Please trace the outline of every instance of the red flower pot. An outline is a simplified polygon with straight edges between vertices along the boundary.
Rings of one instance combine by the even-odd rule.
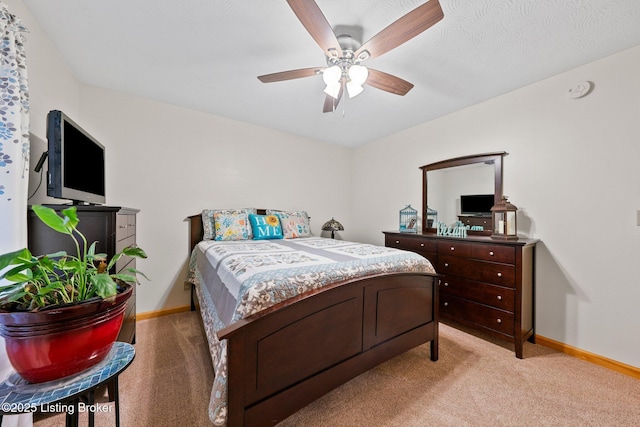
[[[126,289],[110,300],[95,299],[75,304],[48,309],[36,312],[0,312],[0,333],[5,339],[8,357],[13,367],[22,378],[31,383],[39,383],[54,380],[80,372],[100,362],[107,355],[118,335],[123,321],[127,301],[133,290],[132,285],[127,285]]]

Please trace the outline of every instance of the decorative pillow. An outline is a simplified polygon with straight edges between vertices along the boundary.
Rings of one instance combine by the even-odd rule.
[[[250,214],[249,219],[253,232],[253,240],[276,239],[282,239],[283,237],[280,221],[277,215],[262,215]]]
[[[273,214],[278,216],[280,220],[284,238],[289,239],[303,237],[308,237],[312,236],[310,225],[310,221],[306,211],[287,211],[267,210],[267,214]]]
[[[256,214],[257,212],[256,208],[247,208],[243,209],[211,209],[202,211],[203,235],[203,240],[213,240],[216,236],[216,230],[215,225],[214,214],[217,212],[225,214],[231,214],[238,211],[244,211],[248,217],[249,214]],[[252,236],[250,224],[246,220],[246,225],[248,233],[248,238],[249,240]]]
[[[214,217],[214,222],[215,236],[214,240],[218,241],[225,240],[245,240],[249,238],[247,213],[243,210],[236,210],[234,211],[215,211],[213,215]]]

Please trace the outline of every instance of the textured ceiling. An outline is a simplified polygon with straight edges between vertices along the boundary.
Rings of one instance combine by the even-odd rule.
[[[445,18],[420,35],[388,53],[364,64],[402,78],[416,86],[403,98],[365,85],[365,92],[341,105],[336,113],[322,114],[324,84],[320,76],[267,84],[261,83],[256,76],[280,71],[326,65],[322,51],[299,22],[285,0],[116,0],[102,1],[70,0],[23,0],[47,35],[51,38],[80,82],[281,130],[345,146],[355,146],[405,129],[640,44],[640,0],[440,0]],[[316,0],[331,25],[362,26],[365,41],[398,18],[425,2],[422,0]]]

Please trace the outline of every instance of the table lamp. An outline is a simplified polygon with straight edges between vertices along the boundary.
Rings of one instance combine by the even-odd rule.
[[[340,231],[344,230],[344,228],[341,223],[336,220],[332,217],[332,219],[328,221],[322,226],[322,230],[325,231],[331,231],[331,238],[334,239],[334,235],[335,231]]]

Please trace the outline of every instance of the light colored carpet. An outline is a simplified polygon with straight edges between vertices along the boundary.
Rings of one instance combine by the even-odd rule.
[[[301,426],[464,426],[640,426],[640,381],[538,345],[526,344],[523,361],[516,358],[510,345],[501,341],[487,340],[441,323],[439,362],[429,361],[429,345],[424,345],[397,357],[358,377],[321,398],[282,422],[280,427]],[[120,378],[121,410],[121,426],[204,426],[208,424],[207,410],[213,378],[210,358],[196,313],[183,313],[138,322],[136,360]],[[38,416],[35,427],[64,425],[64,415]],[[113,412],[96,414],[97,427],[114,425]]]
[[[134,361],[119,377],[120,409],[121,427],[154,426],[180,426],[185,427],[210,425],[207,411],[213,380],[212,362],[207,348],[206,339],[200,325],[198,315],[194,312],[190,312],[141,321],[136,324],[136,355]],[[36,414],[34,427],[64,426],[64,415],[46,416]],[[95,425],[98,427],[115,426],[115,417],[114,404],[109,403],[109,412],[96,414]],[[108,402],[106,391],[95,399],[101,402]],[[86,414],[80,413],[80,425],[87,425]]]

